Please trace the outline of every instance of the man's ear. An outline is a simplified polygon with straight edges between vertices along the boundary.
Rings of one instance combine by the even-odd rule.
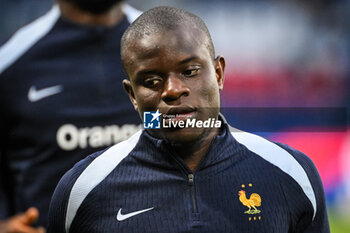
[[[133,105],[135,110],[138,111],[138,107],[135,97],[134,92],[131,85],[130,81],[126,79],[124,79],[123,82],[123,86],[125,90],[129,96],[130,100],[131,101]]]
[[[224,76],[225,64],[226,66],[224,57],[220,56],[218,56],[215,60],[215,67],[216,77],[220,92],[222,89],[223,91],[224,80]]]

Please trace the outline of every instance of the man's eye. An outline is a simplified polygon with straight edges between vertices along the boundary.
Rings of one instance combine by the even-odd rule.
[[[144,81],[144,86],[147,87],[156,87],[160,84],[161,80],[157,79],[149,79]]]
[[[194,68],[196,69],[190,69],[186,70],[183,74],[188,77],[191,77],[196,75],[200,69],[198,68]]]

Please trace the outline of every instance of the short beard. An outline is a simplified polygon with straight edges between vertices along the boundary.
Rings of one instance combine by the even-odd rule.
[[[62,0],[73,4],[82,10],[83,10],[92,14],[102,14],[108,11],[109,10],[118,3],[123,1],[121,0]]]

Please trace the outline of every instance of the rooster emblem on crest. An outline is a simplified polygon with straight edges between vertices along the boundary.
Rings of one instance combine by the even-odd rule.
[[[261,199],[260,195],[256,193],[252,193],[249,198],[250,199],[247,199],[246,194],[244,190],[240,190],[238,193],[240,202],[245,206],[246,206],[250,209],[246,211],[243,213],[250,214],[257,214],[261,212],[261,211],[256,208],[257,207],[261,206]]]

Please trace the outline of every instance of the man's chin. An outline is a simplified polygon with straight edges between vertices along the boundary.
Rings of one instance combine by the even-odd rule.
[[[194,129],[185,128],[181,129],[179,129],[165,130],[167,131],[163,132],[163,136],[166,141],[173,145],[184,145],[195,142],[200,138],[203,133],[203,129]]]
[[[102,14],[106,12],[118,3],[123,1],[121,0],[66,0],[64,1],[72,3],[76,6],[82,10],[83,10],[92,14]]]

